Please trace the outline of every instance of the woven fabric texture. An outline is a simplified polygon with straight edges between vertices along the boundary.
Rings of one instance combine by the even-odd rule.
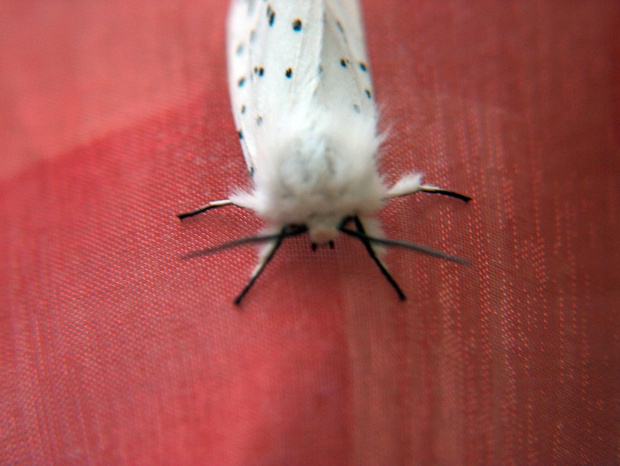
[[[387,139],[382,147],[381,170],[390,182],[406,171],[423,171],[426,181],[473,196],[473,204],[425,194],[393,201],[378,215],[389,237],[409,240],[470,259],[468,267],[393,248],[385,261],[409,299],[402,303],[357,241],[339,236],[335,249],[312,252],[305,236],[287,241],[239,308],[231,304],[256,264],[254,247],[241,247],[201,259],[181,260],[182,254],[260,231],[262,224],[250,213],[224,208],[181,224],[174,214],[220,198],[249,182],[229,107],[224,49],[227,2],[200,0],[186,2],[125,0],[24,2],[11,0],[0,6],[0,405],[0,464],[610,464],[619,462],[619,292],[620,82],[620,5],[617,1],[563,2],[543,0],[367,0],[363,2],[371,69]]]

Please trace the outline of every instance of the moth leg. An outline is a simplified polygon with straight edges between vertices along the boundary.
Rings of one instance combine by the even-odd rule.
[[[179,219],[183,220],[185,218],[195,216],[204,212],[217,208],[227,206],[234,205],[231,200],[226,199],[224,200],[219,200],[213,201],[194,210],[182,213],[176,215]]]
[[[409,174],[400,179],[399,181],[388,190],[386,197],[390,199],[422,192],[445,195],[459,199],[465,202],[469,202],[472,198],[468,196],[449,190],[431,185],[421,184],[422,175],[418,174]]]
[[[258,264],[251,275],[250,279],[241,292],[234,300],[234,305],[239,305],[241,301],[264,270],[267,264],[271,261],[277,250],[281,245],[286,233],[288,227],[284,227],[275,241],[268,244],[262,252]]]
[[[431,185],[422,185],[420,189],[421,192],[439,194],[459,199],[465,202],[468,202],[472,200],[472,198],[468,196],[449,190],[448,190]]]
[[[397,283],[391,275],[381,260],[378,256],[369,240],[360,238],[370,256],[377,265],[381,272],[398,294],[400,300],[403,301],[407,299],[405,295]],[[356,228],[359,233],[366,234],[364,227],[359,217],[355,216],[353,218]]]

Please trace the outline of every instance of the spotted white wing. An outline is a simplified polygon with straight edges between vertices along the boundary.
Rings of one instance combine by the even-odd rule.
[[[309,106],[320,107],[340,115],[358,114],[375,119],[375,107],[366,53],[360,9],[357,1],[317,0],[294,1],[290,0],[233,0],[228,18],[228,50],[229,84],[233,114],[246,162],[251,173],[269,154],[260,154],[261,139],[275,137],[264,130]]]

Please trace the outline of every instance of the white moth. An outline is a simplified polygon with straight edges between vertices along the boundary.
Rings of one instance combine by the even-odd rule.
[[[226,200],[214,201],[196,210],[178,215],[182,219],[214,208],[231,205],[252,210],[270,226],[269,234],[236,240],[217,247],[191,253],[187,257],[196,257],[239,244],[264,241],[257,265],[249,282],[234,302],[238,304],[256,280],[285,238],[307,232],[313,247],[332,243],[340,232],[359,238],[402,300],[404,295],[379,258],[382,245],[406,247],[452,260],[460,259],[415,244],[381,238],[381,230],[372,218],[386,200],[422,191],[448,195],[468,201],[469,197],[429,185],[421,184],[421,175],[412,173],[404,176],[393,187],[387,187],[377,168],[377,154],[383,137],[376,132],[378,118],[366,52],[360,9],[356,0],[233,0],[229,11],[227,54],[232,109],[243,152],[254,186],[250,192],[237,191]]]

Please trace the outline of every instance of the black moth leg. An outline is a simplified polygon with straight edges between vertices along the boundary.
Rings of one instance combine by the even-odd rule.
[[[445,195],[446,196],[453,197],[461,200],[465,202],[468,202],[472,200],[472,198],[468,196],[452,191],[432,186],[428,185],[423,185],[420,187],[420,191],[428,193]]]
[[[419,177],[417,176],[413,178],[408,178],[406,177],[402,179],[389,189],[387,194],[386,199],[391,199],[411,195],[420,192],[443,195],[459,199],[465,202],[472,201],[471,197],[449,190],[432,185],[419,184]]]
[[[273,243],[270,244],[271,250],[265,255],[263,257],[255,269],[249,281],[245,286],[239,295],[235,298],[234,303],[235,305],[239,305],[241,301],[253,285],[264,270],[266,266],[271,260],[274,256],[276,252],[281,245],[286,235],[287,229],[289,227],[285,227],[281,230],[280,234]]]
[[[205,212],[216,208],[234,205],[231,200],[226,199],[222,200],[213,201],[209,203],[194,210],[182,213],[176,215],[179,219],[183,220],[185,218],[195,216]]]
[[[407,300],[405,295],[397,283],[391,275],[383,263],[377,255],[370,242],[368,239],[360,238],[360,240],[364,245],[367,251],[382,273],[395,290],[402,301]],[[366,233],[362,223],[358,216],[352,217],[358,232],[365,235]]]

